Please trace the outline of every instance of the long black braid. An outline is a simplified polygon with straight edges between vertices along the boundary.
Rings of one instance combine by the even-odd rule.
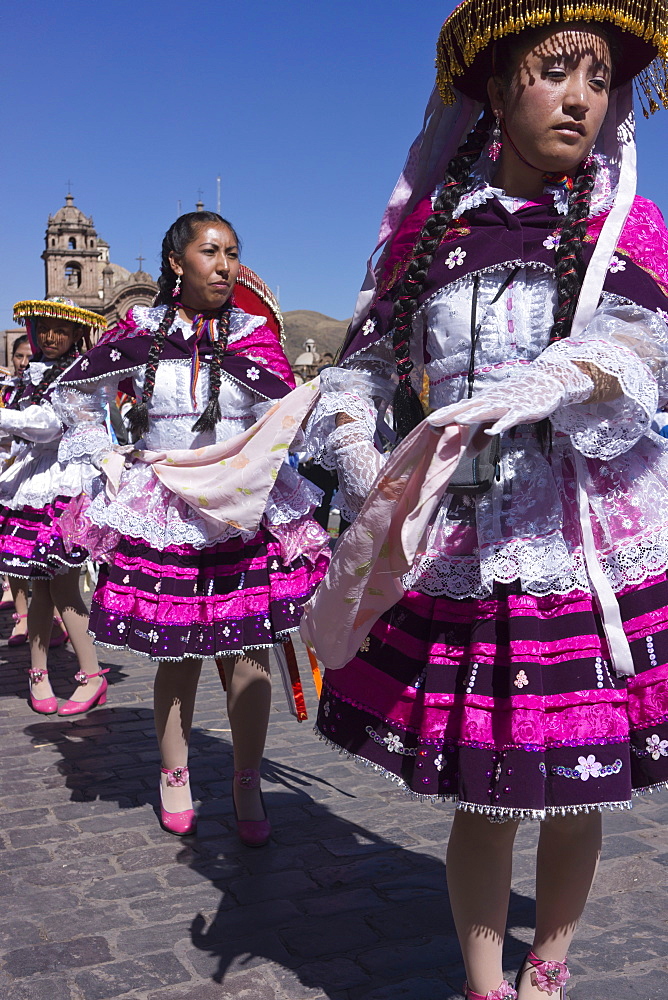
[[[425,416],[420,400],[411,383],[410,374],[414,366],[410,356],[410,346],[413,317],[432,261],[446,231],[451,225],[456,207],[461,199],[473,186],[471,168],[479,158],[489,138],[489,131],[495,118],[487,108],[449,163],[445,175],[442,190],[436,200],[431,214],[422,228],[403,278],[391,289],[394,302],[393,325],[393,348],[399,381],[393,400],[394,427],[399,439],[405,437]]]
[[[568,212],[564,221],[555,255],[555,269],[557,285],[557,306],[555,310],[553,325],[550,332],[550,344],[569,336],[586,268],[583,257],[583,241],[586,233],[592,193],[598,168],[596,162],[591,155],[580,166],[568,199]]]
[[[153,396],[156,374],[163,345],[176,316],[177,306],[174,301],[167,309],[152,340],[145,370],[141,401],[137,401],[129,412],[127,417],[130,429],[135,440],[141,438],[149,429],[148,404]]]
[[[213,343],[213,356],[209,371],[209,398],[206,408],[192,428],[193,432],[210,432],[214,430],[217,423],[221,418],[219,395],[221,383],[221,369],[222,361],[226,352],[228,339],[231,308],[226,305],[218,316],[218,336]]]

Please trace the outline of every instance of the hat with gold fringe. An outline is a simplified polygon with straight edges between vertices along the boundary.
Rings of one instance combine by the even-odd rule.
[[[526,30],[572,23],[596,23],[619,39],[621,56],[616,63],[613,75],[613,88],[634,79],[645,117],[659,109],[659,103],[668,110],[668,0],[597,0],[593,3],[582,0],[464,0],[443,23],[437,46],[437,85],[444,105],[455,103],[455,88],[475,100],[485,100],[487,79],[492,75],[493,43],[502,38]]]
[[[15,303],[13,311],[14,321],[23,322],[27,325],[28,321],[40,317],[57,318],[88,327],[92,330],[102,330],[106,328],[106,320],[98,313],[79,307],[69,298],[55,296],[45,300],[26,300]]]

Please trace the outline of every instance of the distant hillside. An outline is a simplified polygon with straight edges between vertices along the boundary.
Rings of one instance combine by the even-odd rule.
[[[316,343],[316,351],[322,355],[327,352],[335,355],[344,337],[350,321],[348,320],[339,321],[314,311],[304,310],[296,310],[283,313],[286,332],[286,353],[290,362],[293,363],[299,354],[303,352],[304,341],[311,337]]]

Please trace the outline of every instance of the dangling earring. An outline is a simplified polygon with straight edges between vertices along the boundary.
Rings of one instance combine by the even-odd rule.
[[[172,294],[174,299],[178,298],[180,292],[181,282],[181,275],[177,275],[175,286]]]
[[[502,134],[500,126],[500,115],[496,112],[496,121],[494,129],[492,133],[492,141],[490,145],[488,154],[490,159],[495,162],[498,160],[502,149]]]

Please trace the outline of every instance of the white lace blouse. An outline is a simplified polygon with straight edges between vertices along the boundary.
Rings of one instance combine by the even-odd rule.
[[[598,559],[615,592],[668,568],[668,443],[649,429],[657,407],[668,401],[668,327],[663,316],[606,293],[590,325],[577,340],[570,338],[546,349],[549,353],[592,363],[618,379],[623,394],[609,403],[564,405],[551,416],[553,439],[551,450],[540,447],[534,428],[526,424],[502,436],[499,478],[487,493],[470,498],[446,494],[428,536],[425,550],[404,582],[408,589],[457,598],[489,596],[494,583],[519,582],[524,591],[536,595],[590,589],[582,551],[580,523],[575,497],[574,452],[583,457]],[[356,516],[384,459],[372,445],[377,426],[391,400],[397,381],[390,336],[349,358],[344,367],[325,370],[321,377],[323,396],[307,430],[309,447],[327,467],[339,470],[341,507],[349,518]],[[481,329],[475,357],[475,390],[504,380],[511,371],[545,353],[557,295],[552,271],[537,265],[525,265],[517,272],[504,292],[494,301],[510,270],[506,265],[479,273],[477,317]],[[467,275],[431,296],[415,316],[412,345],[414,387],[420,392],[424,370],[429,377],[429,404],[433,410],[466,397],[474,275]],[[335,413],[347,412],[355,421],[335,429]]]
[[[221,417],[212,432],[193,432],[193,426],[209,400],[209,365],[201,364],[195,390],[195,407],[191,398],[191,360],[187,359],[161,360],[157,368],[153,394],[149,404],[149,430],[136,447],[152,451],[197,448],[227,440],[251,426],[271,403],[236,382],[222,378],[219,396]],[[189,544],[200,548],[244,533],[230,526],[213,539],[210,528],[194,510],[160,484],[146,463],[129,460],[117,494],[111,502],[98,485],[93,491],[95,497],[86,514],[100,527],[110,527],[133,537],[143,538],[158,549],[177,544]],[[120,381],[129,376],[115,374],[82,384],[58,384],[53,395],[54,407],[68,428],[59,446],[59,460],[75,464],[79,462],[99,464],[100,460],[112,447],[105,424],[105,406],[114,400]],[[306,515],[319,504],[322,492],[302,478],[288,463],[283,463],[269,496],[264,518],[272,526],[285,525]],[[249,316],[240,312],[231,319],[229,343],[235,343],[264,322],[263,318]],[[143,329],[156,329],[164,313],[164,306],[151,309],[134,309]],[[144,382],[145,365],[141,365],[130,373],[134,395],[141,398]],[[171,330],[180,329],[187,340],[191,334],[191,326],[177,317]]]
[[[59,496],[74,497],[89,488],[93,478],[99,474],[87,461],[73,466],[59,459],[59,449],[65,427],[50,402],[44,399],[38,404],[29,403],[27,394],[17,409],[0,408],[0,431],[14,436],[8,462],[0,475],[0,502],[15,509],[28,506],[38,508],[45,506]],[[51,362],[30,362],[25,377],[31,386],[38,385]]]

